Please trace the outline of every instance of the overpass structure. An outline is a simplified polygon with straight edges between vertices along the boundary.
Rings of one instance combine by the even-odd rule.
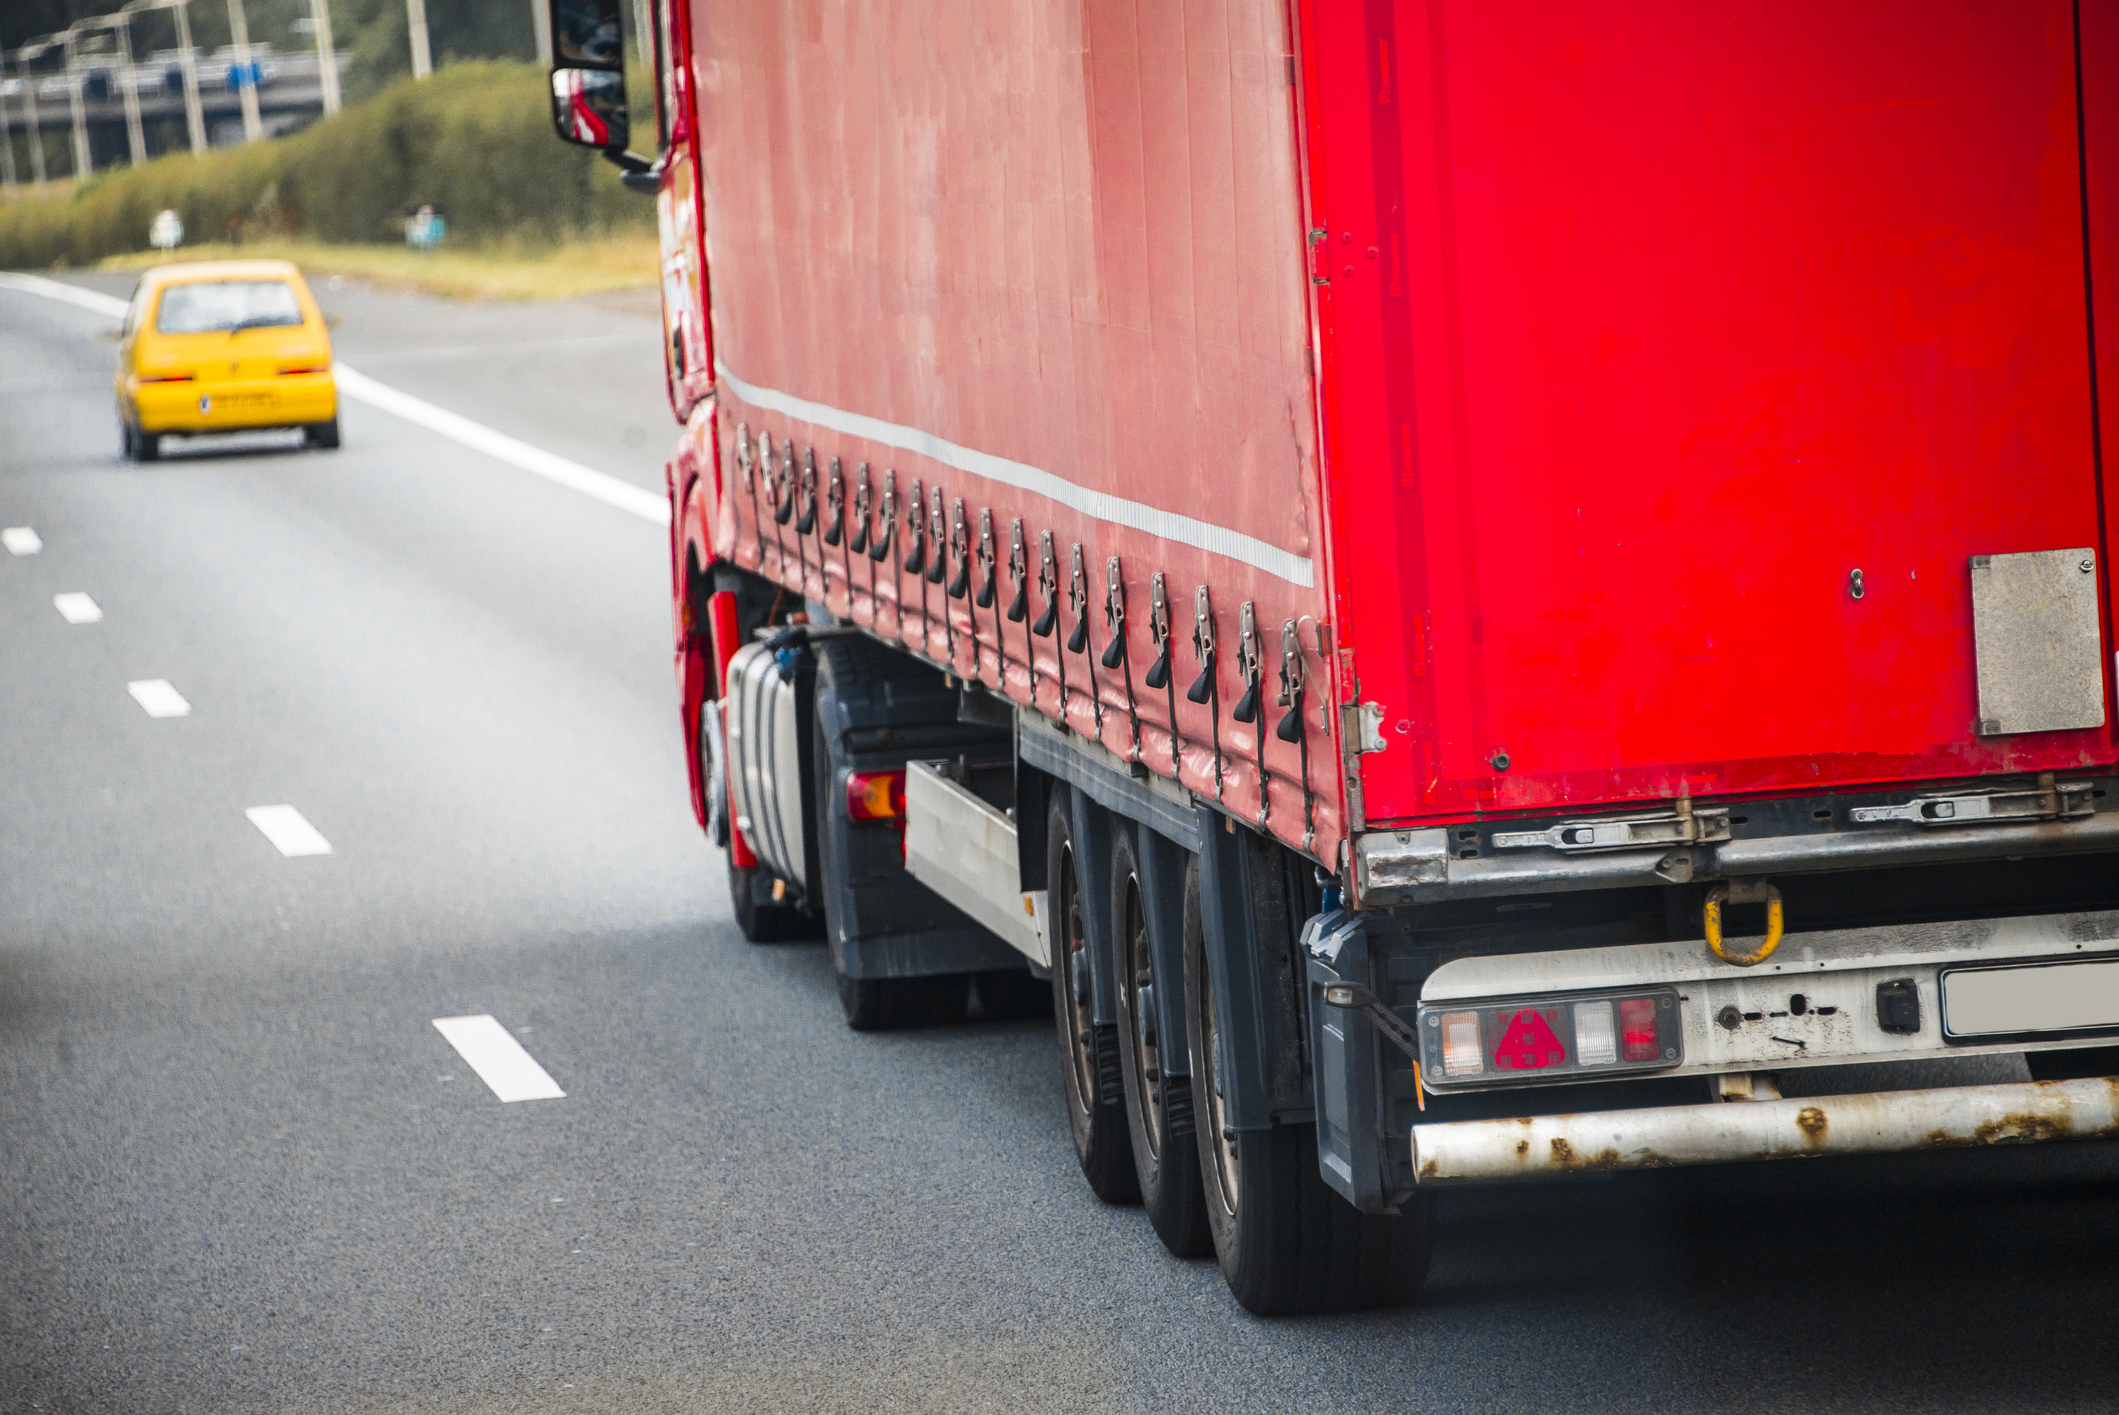
[[[156,51],[128,67],[108,55],[88,55],[72,70],[60,72],[10,72],[0,83],[0,105],[5,105],[8,130],[15,134],[50,132],[71,134],[71,98],[79,91],[92,171],[128,160],[125,103],[128,88],[136,94],[149,157],[188,149],[182,79],[177,51]],[[313,50],[279,53],[267,45],[253,44],[249,54],[264,136],[277,136],[306,126],[325,110],[320,58]],[[243,141],[241,97],[245,76],[241,55],[224,48],[197,57],[198,87],[210,146],[233,146]],[[333,54],[339,79],[343,80],[353,60],[348,50]]]

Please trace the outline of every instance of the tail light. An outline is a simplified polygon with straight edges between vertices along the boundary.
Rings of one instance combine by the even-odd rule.
[[[1675,990],[1658,989],[1630,995],[1518,999],[1505,1002],[1424,1006],[1419,1009],[1423,1077],[1431,1084],[1569,1079],[1577,1075],[1667,1069],[1683,1063],[1682,1029]]]
[[[185,382],[194,381],[194,375],[187,373],[141,376],[138,381],[144,384]]]
[[[850,819],[857,822],[900,821],[905,818],[905,771],[900,770],[887,772],[856,772],[849,775],[846,786],[846,804]]]
[[[1625,999],[1618,1004],[1624,1063],[1650,1062],[1659,1059],[1661,1049],[1656,1019],[1657,1007],[1653,998]]]
[[[329,371],[328,365],[305,365],[301,366],[282,367],[278,372],[281,376],[308,374],[324,373]]]
[[[1442,1014],[1440,1021],[1443,1068],[1450,1078],[1477,1076],[1484,1073],[1484,1052],[1480,1037],[1480,1017],[1474,1010]]]

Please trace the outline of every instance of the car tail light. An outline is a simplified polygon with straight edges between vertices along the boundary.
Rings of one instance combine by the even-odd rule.
[[[282,367],[278,372],[283,376],[289,375],[312,374],[328,372],[328,365],[305,365],[301,366]]]
[[[169,383],[194,381],[194,375],[185,373],[183,374],[173,374],[142,376],[138,381],[144,384],[151,383]]]
[[[1624,1061],[1628,1063],[1650,1062],[1659,1059],[1661,1050],[1656,1021],[1657,1005],[1653,998],[1623,999],[1618,1005]]]
[[[1664,988],[1643,992],[1586,997],[1542,997],[1419,1008],[1422,1075],[1430,1084],[1501,1083],[1538,1079],[1566,1079],[1580,1073],[1615,1074],[1631,1070],[1666,1069],[1682,1063],[1682,1030],[1676,990]]]
[[[886,772],[856,772],[849,775],[846,786],[846,800],[849,817],[856,822],[904,820],[905,814],[905,771]]]

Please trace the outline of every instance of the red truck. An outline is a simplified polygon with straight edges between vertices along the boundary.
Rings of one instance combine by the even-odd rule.
[[[1052,1009],[1080,1166],[1104,1200],[1141,1203],[1172,1252],[1217,1257],[1239,1302],[1266,1314],[1405,1302],[1421,1285],[1439,1186],[1603,1170],[2098,1136],[2119,1126],[2119,834],[2103,432],[2119,407],[2119,2],[1812,0],[1740,8],[1650,0],[1228,0],[879,6],[864,0],[645,4],[657,72],[657,156],[628,153],[618,0],[554,0],[554,116],[660,202],[669,396],[683,428],[670,468],[676,654],[696,813],[726,850],[736,918],[752,940],[825,936],[856,1028]]]

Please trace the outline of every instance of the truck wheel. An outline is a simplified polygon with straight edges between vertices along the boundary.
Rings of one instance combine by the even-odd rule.
[[[1114,844],[1112,865],[1113,963],[1123,1018],[1117,1030],[1130,1143],[1142,1202],[1156,1234],[1173,1255],[1190,1258],[1209,1256],[1213,1251],[1200,1177],[1198,1149],[1193,1136],[1193,1104],[1190,1077],[1168,1075],[1155,1007],[1169,981],[1156,978],[1133,840],[1129,832],[1120,831]]]
[[[748,941],[759,944],[814,939],[822,936],[822,919],[800,908],[772,898],[773,875],[761,868],[737,868],[731,854],[727,868],[733,911],[740,931]]]
[[[1187,871],[1185,902],[1186,1007],[1196,1110],[1199,1164],[1212,1243],[1226,1279],[1240,1306],[1262,1316],[1399,1306],[1417,1296],[1430,1260],[1433,1196],[1419,1193],[1395,1215],[1364,1215],[1326,1186],[1320,1176],[1314,1125],[1276,1125],[1267,1130],[1237,1132],[1227,1125],[1224,1081],[1216,1061],[1225,1046],[1211,988],[1196,861]]]
[[[1054,791],[1047,826],[1053,960],[1051,984],[1071,1133],[1081,1168],[1093,1191],[1108,1204],[1138,1203],[1140,1191],[1128,1133],[1115,1025],[1095,1025],[1084,899],[1077,872],[1068,792]]]

